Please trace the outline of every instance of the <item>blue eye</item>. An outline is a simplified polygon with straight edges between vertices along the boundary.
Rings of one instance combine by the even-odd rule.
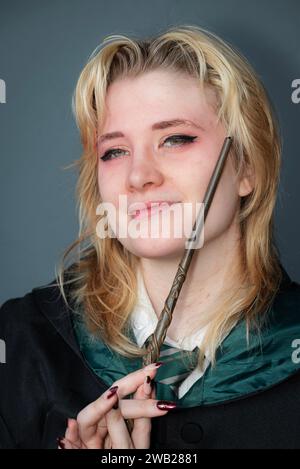
[[[180,142],[180,145],[188,144],[193,142],[197,137],[198,136],[180,135],[174,135],[164,140],[164,144],[167,142]],[[126,151],[119,148],[115,148],[117,149],[112,149],[105,152],[103,156],[100,157],[101,160],[105,162],[115,158],[118,155]]]
[[[165,143],[169,141],[174,142],[180,142],[184,144],[191,143],[197,138],[197,136],[179,135],[174,135],[172,136],[167,138],[164,142]]]

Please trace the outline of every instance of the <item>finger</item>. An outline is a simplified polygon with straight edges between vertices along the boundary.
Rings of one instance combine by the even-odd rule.
[[[156,384],[155,380],[152,380],[152,391],[150,397],[152,399],[156,399]]]
[[[118,392],[119,400],[126,396],[132,393],[136,392],[137,388],[144,383],[144,379],[148,374],[152,380],[155,376],[158,369],[163,363],[158,361],[156,364],[151,364],[147,366],[129,374],[113,383],[113,386],[117,385],[119,387]]]
[[[80,439],[85,443],[92,438],[95,439],[96,433],[103,439],[104,431],[97,432],[97,424],[107,413],[113,406],[116,400],[116,396],[111,396],[109,400],[110,390],[117,390],[120,398],[135,391],[139,385],[143,383],[145,376],[149,375],[152,379],[155,375],[157,370],[162,363],[158,362],[159,363],[152,364],[127,375],[114,383],[110,389],[101,395],[98,399],[87,406],[77,415],[77,421],[79,425],[79,431]],[[96,441],[92,443],[98,445]]]
[[[59,449],[81,449],[81,447],[76,445],[68,440],[66,437],[64,437],[59,440],[58,450]]]
[[[153,399],[124,399],[119,401],[119,406],[124,419],[133,419],[146,417],[151,418],[160,417],[164,415],[169,411],[175,408],[177,404],[170,402],[168,407],[164,407],[164,409],[160,409],[157,405],[160,401]]]
[[[71,443],[73,443],[78,446],[81,446],[81,442],[79,434],[79,428],[77,420],[75,419],[68,418],[68,426],[65,435],[66,439]]]
[[[136,449],[145,449],[150,447],[151,423],[151,418],[139,418],[134,420],[133,429],[131,433],[131,438]],[[149,399],[151,395],[152,391],[152,386],[153,382],[148,374],[145,379],[143,384],[137,390],[134,396],[135,399]]]
[[[112,448],[112,444],[111,439],[109,434],[107,434],[107,435],[104,442],[104,449],[110,449]]]
[[[97,436],[101,438],[104,438],[106,434],[105,428],[99,429],[98,425],[99,423],[116,402],[117,398],[117,392],[118,388],[116,386],[111,388],[100,396],[97,400],[93,402],[80,411],[77,416],[77,420],[79,428],[79,435],[81,440],[86,443],[93,438],[93,439]]]
[[[145,377],[149,374],[151,378],[155,376],[157,369],[161,366],[161,362],[158,363],[152,364],[129,374],[114,383],[110,389],[101,395],[98,399],[87,406],[77,415],[77,421],[79,425],[79,433],[80,437],[84,442],[93,436],[95,432],[95,427],[104,416],[112,407],[116,400],[116,396],[112,396],[109,400],[110,390],[117,389],[120,398],[135,391],[139,385],[143,383]]]
[[[111,441],[111,448],[124,449],[133,449],[134,447],[125,422],[117,402],[115,408],[108,412],[106,416],[106,420],[108,428],[108,433],[110,437]]]
[[[147,375],[144,380],[144,383],[138,387],[137,391],[134,393],[133,398],[136,399],[145,399],[150,398],[153,387],[154,379],[153,381],[149,375]]]
[[[108,432],[106,420],[106,416],[105,416],[98,422],[97,427],[97,433],[102,441],[105,441],[106,436],[107,438]]]

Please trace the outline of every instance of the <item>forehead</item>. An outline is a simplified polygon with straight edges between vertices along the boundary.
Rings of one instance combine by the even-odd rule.
[[[185,75],[180,75],[173,72],[161,71],[153,71],[134,78],[129,77],[119,79],[110,85],[107,91],[105,100],[107,112],[103,119],[102,132],[118,130],[120,126],[130,126],[133,122],[136,125],[146,126],[150,128],[155,122],[177,118],[188,119],[196,121],[211,119],[214,114],[214,107],[216,103],[216,93],[209,87],[205,85],[202,92],[198,79]]]
[[[182,103],[192,98],[198,101],[205,100],[208,94],[208,90],[201,91],[200,83],[198,79],[187,75],[173,73],[166,71],[151,71],[143,74],[137,77],[129,77],[121,78],[111,84],[108,88],[106,96],[106,104],[113,106],[121,99],[124,103],[133,105],[138,104],[137,99],[144,102],[150,101],[149,103],[157,106],[171,100],[175,103]],[[156,97],[157,99],[153,102]]]

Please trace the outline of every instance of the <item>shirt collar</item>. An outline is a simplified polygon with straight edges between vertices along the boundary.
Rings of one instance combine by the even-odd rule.
[[[131,314],[131,325],[138,345],[142,347],[147,339],[154,331],[157,325],[158,319],[148,294],[146,288],[141,271],[138,267],[137,274],[137,282],[138,296],[136,305]],[[197,346],[199,346],[204,336],[207,326],[206,326],[189,336],[184,337],[184,339],[179,342],[171,339],[166,335],[164,342],[173,347],[191,351]]]

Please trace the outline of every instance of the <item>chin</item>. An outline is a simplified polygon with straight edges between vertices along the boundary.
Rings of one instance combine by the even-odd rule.
[[[182,256],[184,251],[185,245],[185,239],[170,239],[158,238],[156,239],[134,239],[127,243],[122,243],[128,251],[141,258],[149,258],[153,259],[158,258],[177,258]]]

